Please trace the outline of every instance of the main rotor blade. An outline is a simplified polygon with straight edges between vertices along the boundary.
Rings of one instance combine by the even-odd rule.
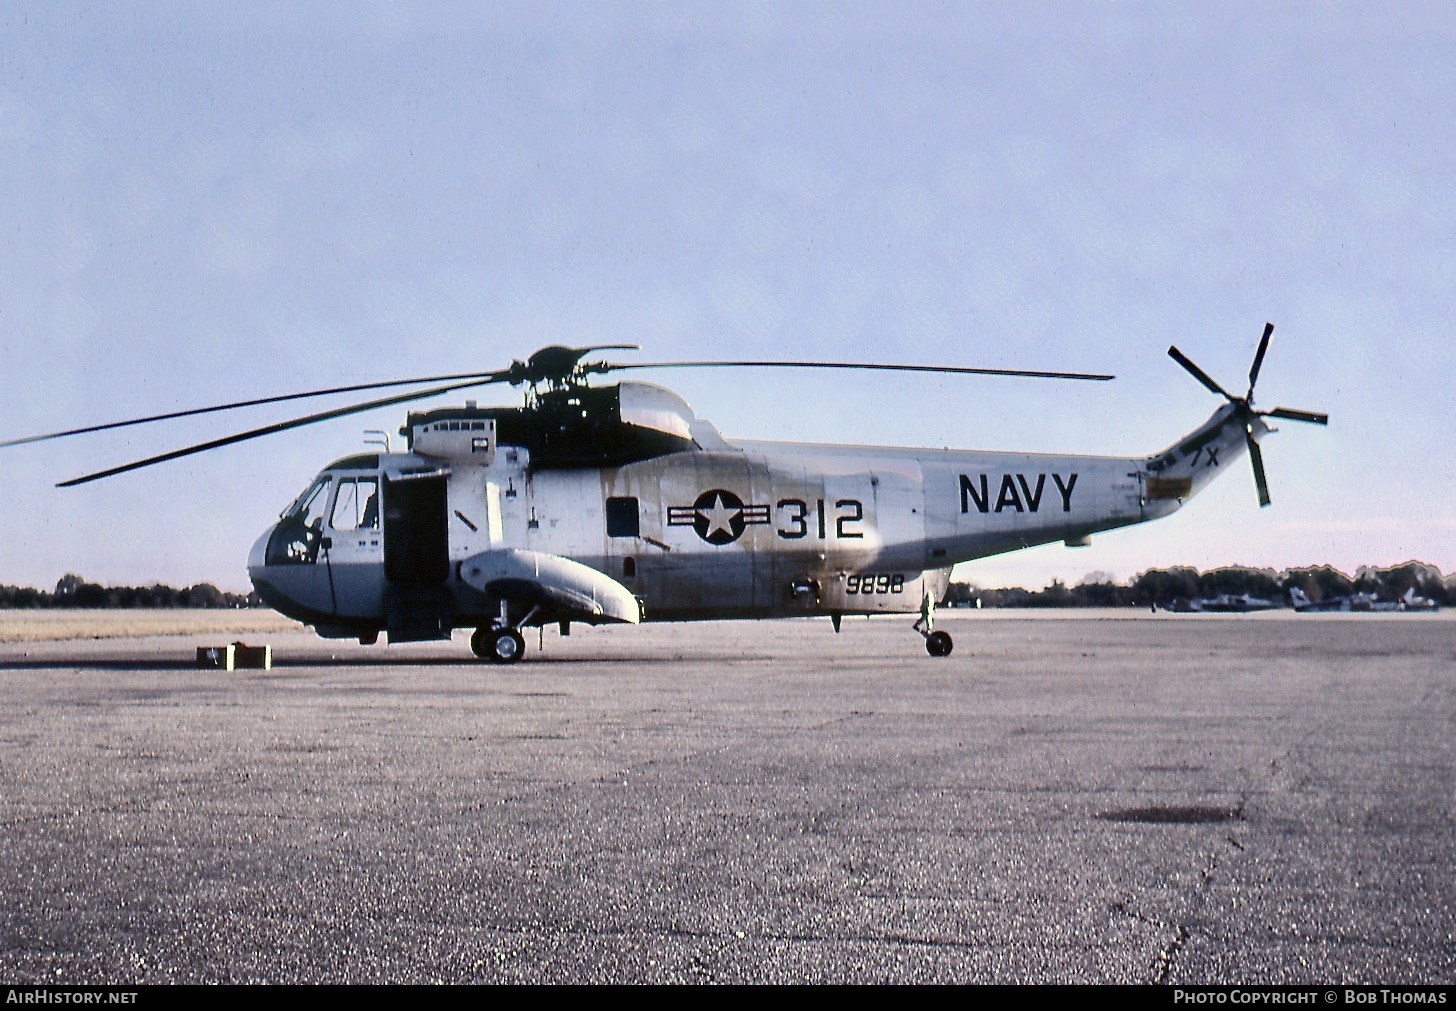
[[[345,393],[427,383],[437,383],[473,379],[492,381],[505,378],[505,372],[456,374],[348,385],[296,393],[258,398],[172,412],[36,435],[0,442],[1,448],[115,429],[149,423],[274,403]]]
[[[492,377],[437,387],[429,390],[413,392],[331,410],[262,427],[169,452],[59,483],[58,487],[71,487],[259,437],[331,419],[477,386],[502,381],[493,375]]]
[[[1170,346],[1167,353],[1188,371],[1203,385],[1212,392],[1220,395],[1231,401],[1236,399],[1211,378],[1174,346]]]
[[[1272,323],[1266,323],[1261,340],[1249,373],[1249,387],[1246,399],[1252,398],[1253,392],[1262,363],[1269,344],[1274,327]]]
[[[603,372],[633,369],[692,368],[806,368],[870,370],[954,374],[963,374],[1102,381],[1114,379],[1114,375],[1070,372],[946,366],[892,364],[884,363],[766,360],[731,360],[633,363],[593,363],[583,367],[587,372]]]
[[[1328,415],[1324,413],[1310,412],[1279,407],[1269,411],[1259,412],[1264,416],[1293,420],[1322,425],[1328,425]]]
[[[1271,501],[1261,451],[1257,442],[1251,433],[1246,428],[1246,437],[1259,500],[1261,508],[1269,505]]]

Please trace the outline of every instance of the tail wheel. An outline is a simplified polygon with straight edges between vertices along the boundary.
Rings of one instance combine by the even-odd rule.
[[[946,631],[935,631],[927,635],[925,643],[928,654],[933,657],[944,657],[951,654],[953,647],[953,639]]]
[[[471,636],[471,648],[479,658],[499,664],[512,664],[520,661],[525,651],[524,637],[515,628],[503,627],[495,628],[480,628]]]

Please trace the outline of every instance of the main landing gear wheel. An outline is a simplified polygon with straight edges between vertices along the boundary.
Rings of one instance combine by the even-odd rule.
[[[508,627],[479,628],[471,637],[471,648],[478,657],[499,664],[512,664],[518,662],[523,657],[525,650],[524,638],[516,629]]]
[[[953,639],[946,631],[935,631],[928,634],[925,641],[926,649],[929,655],[933,657],[944,657],[951,654],[953,647]]]

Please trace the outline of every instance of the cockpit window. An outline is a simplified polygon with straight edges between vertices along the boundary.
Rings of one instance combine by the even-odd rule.
[[[378,529],[378,483],[375,477],[345,478],[340,480],[330,520],[330,527],[339,531]]]
[[[322,476],[295,503],[276,526],[265,551],[265,564],[312,564],[316,561],[322,537],[322,529],[329,498],[328,493],[331,481],[330,476]]]
[[[303,519],[306,525],[313,525],[314,521],[322,518],[327,502],[327,493],[331,479],[326,476],[318,479],[299,500],[290,514]]]

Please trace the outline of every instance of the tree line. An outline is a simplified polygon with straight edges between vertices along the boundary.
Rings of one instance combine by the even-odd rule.
[[[984,607],[1148,607],[1177,600],[1246,594],[1288,604],[1290,588],[1299,588],[1313,601],[1362,593],[1394,601],[1411,589],[1445,606],[1456,606],[1456,575],[1447,578],[1433,565],[1412,561],[1387,568],[1363,567],[1352,577],[1328,565],[1281,571],[1238,566],[1202,571],[1189,567],[1149,569],[1125,584],[1094,576],[1070,587],[1059,580],[1038,591],[1018,587],[984,588],[968,582],[951,582],[945,603],[952,606],[977,603]],[[241,594],[223,591],[207,582],[180,589],[160,584],[149,586],[103,586],[71,573],[59,579],[54,591],[0,584],[0,609],[53,608],[242,608],[263,606],[256,593]]]
[[[1388,600],[1398,599],[1410,589],[1445,606],[1456,606],[1456,575],[1447,578],[1433,565],[1412,561],[1387,568],[1361,567],[1353,577],[1327,564],[1281,571],[1238,566],[1202,571],[1189,567],[1149,569],[1125,584],[1096,576],[1071,587],[1058,580],[1038,592],[1019,587],[983,588],[967,582],[951,582],[946,604],[991,607],[1149,607],[1177,600],[1246,594],[1288,605],[1292,588],[1298,588],[1315,601],[1364,593]]]
[[[104,586],[88,581],[76,574],[68,573],[60,579],[52,592],[34,588],[0,584],[0,609],[79,608],[95,609],[242,608],[263,606],[256,593],[241,594],[223,591],[209,583],[201,583],[181,589],[160,584],[149,586]]]

